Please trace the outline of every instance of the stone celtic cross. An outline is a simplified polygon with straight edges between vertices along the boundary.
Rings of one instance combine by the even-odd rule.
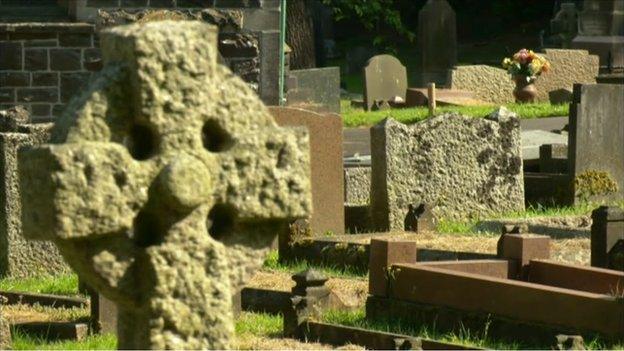
[[[20,151],[19,161],[23,205],[24,236],[34,239],[55,241],[69,264],[92,286],[118,305],[118,347],[122,349],[227,349],[233,333],[232,296],[249,274],[259,267],[276,233],[294,218],[307,216],[311,210],[310,197],[308,136],[305,130],[278,128],[265,107],[248,86],[226,68],[216,63],[216,28],[199,22],[170,22],[164,21],[113,28],[100,34],[105,67],[79,98],[75,98],[53,129],[51,143]]]

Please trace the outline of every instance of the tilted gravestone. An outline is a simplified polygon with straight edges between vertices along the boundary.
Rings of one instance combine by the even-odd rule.
[[[364,104],[366,109],[370,111],[376,103],[391,101],[395,101],[396,96],[405,101],[407,88],[407,76],[406,69],[397,58],[390,55],[378,55],[371,58],[367,63],[363,70],[364,84]]]
[[[570,107],[569,133],[568,138],[568,155],[570,175],[573,181],[575,201],[620,201],[624,199],[624,120],[621,115],[624,110],[624,86],[607,84],[575,84],[573,91],[573,101]]]
[[[22,199],[31,205],[24,208],[24,234],[32,239],[53,240],[69,263],[88,284],[116,303],[118,310],[118,348],[124,349],[228,349],[234,331],[231,299],[248,275],[260,266],[276,233],[295,217],[306,217],[310,211],[309,161],[306,131],[279,128],[265,107],[245,83],[216,61],[217,32],[214,27],[198,22],[177,22],[163,21],[119,27],[102,32],[101,39],[105,67],[84,93],[73,101],[53,129],[51,143],[20,152]]]
[[[410,126],[388,119],[371,128],[372,171],[371,184],[371,214],[375,230],[406,230],[411,209],[423,204],[429,207],[434,218],[461,219],[524,209],[524,195],[519,121],[516,115],[501,108],[485,118],[475,118],[454,114],[447,114],[428,119]]]
[[[431,82],[438,84],[438,86],[446,85],[448,70],[454,67],[457,63],[457,36],[455,12],[446,0],[428,0],[424,7],[421,9],[418,15],[418,36],[417,40],[418,48],[418,57],[419,83],[422,87]]]
[[[342,137],[342,120],[339,115],[330,113],[322,114],[302,109],[287,107],[270,107],[269,110],[279,125],[285,127],[301,126],[308,128],[310,144],[310,176],[313,211],[309,219],[311,234],[321,236],[328,233],[339,234],[344,234],[345,224],[344,219]],[[287,244],[292,238],[286,236],[280,238],[280,257]]]

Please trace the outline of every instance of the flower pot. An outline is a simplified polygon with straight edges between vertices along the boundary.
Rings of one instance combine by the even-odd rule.
[[[534,84],[533,80],[527,82],[526,76],[517,76],[514,78],[516,86],[514,90],[513,89],[513,94],[515,98],[517,103],[533,103],[537,96],[537,90]]]

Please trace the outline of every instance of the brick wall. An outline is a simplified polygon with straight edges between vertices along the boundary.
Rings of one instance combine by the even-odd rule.
[[[250,85],[267,105],[278,105],[279,43],[279,0],[75,0],[68,3],[68,11],[78,23],[32,23],[0,24],[0,110],[18,104],[26,105],[36,121],[48,121],[58,117],[71,97],[87,83],[92,73],[101,67],[99,47],[97,32],[104,28],[140,20],[152,10],[166,9],[186,18],[200,20],[219,26],[219,51],[225,64]]]
[[[93,25],[72,23],[48,24],[20,23],[16,24],[0,24],[0,109],[5,109],[15,105],[24,105],[31,113],[34,121],[49,121],[58,116],[72,96],[87,83],[93,71],[99,69],[99,50],[94,48],[98,44]]]

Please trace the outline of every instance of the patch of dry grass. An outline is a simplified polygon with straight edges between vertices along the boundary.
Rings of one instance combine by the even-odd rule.
[[[90,311],[88,308],[58,308],[36,305],[14,304],[16,305],[2,305],[2,313],[4,317],[10,323],[43,322],[81,321],[85,321],[89,319]]]

